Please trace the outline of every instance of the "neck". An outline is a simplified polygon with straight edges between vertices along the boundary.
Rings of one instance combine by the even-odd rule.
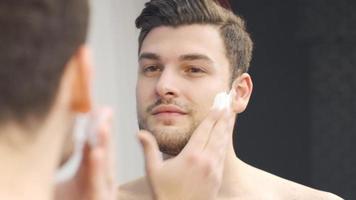
[[[48,200],[52,198],[53,184],[53,180],[54,174],[59,162],[59,158],[61,154],[61,144],[63,143],[64,127],[53,123],[48,123],[35,132],[31,132],[14,125],[7,126],[0,129],[0,159],[2,164],[0,166],[0,199],[20,200],[25,199]]]
[[[233,144],[232,139],[228,149],[225,161],[223,176],[220,190],[219,195],[221,197],[231,197],[242,196],[245,192],[249,190],[249,186],[254,184],[252,183],[251,182],[251,175],[250,171],[251,167],[242,161],[237,157],[233,147]]]

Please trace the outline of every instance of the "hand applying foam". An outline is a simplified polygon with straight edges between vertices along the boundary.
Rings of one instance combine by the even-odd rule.
[[[145,158],[147,175],[153,195],[155,200],[211,200],[216,199],[221,183],[225,158],[227,149],[226,148],[232,137],[234,122],[234,116],[231,110],[231,100],[233,92],[227,94],[224,92],[219,94],[215,97],[214,104],[209,114],[201,123],[195,131],[188,143],[179,155],[174,158],[164,161],[162,159],[155,139],[151,134],[146,131],[140,131],[138,137],[143,147]]]
[[[112,154],[111,134],[110,131],[112,115],[110,109],[100,109],[89,117],[80,118],[77,123],[74,138],[76,145],[72,156],[57,174],[56,180],[61,182],[57,183],[56,190],[55,199],[62,200],[62,199],[69,200],[113,200],[117,198],[116,191],[117,190],[115,180],[114,169],[114,162]]]

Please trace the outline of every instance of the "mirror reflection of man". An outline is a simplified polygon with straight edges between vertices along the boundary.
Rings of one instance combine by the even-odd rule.
[[[240,160],[234,151],[232,139],[233,127],[238,115],[245,110],[249,101],[253,86],[248,70],[252,54],[253,45],[242,19],[218,5],[213,0],[152,0],[147,3],[141,14],[136,21],[136,26],[141,29],[139,40],[139,63],[137,87],[137,105],[139,126],[142,130],[138,136],[143,146],[145,155],[147,176],[124,185],[120,187],[120,199],[150,199],[151,194],[157,199],[341,199],[335,195],[310,188],[273,175],[253,167]],[[215,97],[219,92],[229,92],[233,93],[231,107],[223,110],[211,108]],[[168,160],[164,161],[158,156],[161,151]],[[200,187],[204,183],[210,183],[209,187]]]

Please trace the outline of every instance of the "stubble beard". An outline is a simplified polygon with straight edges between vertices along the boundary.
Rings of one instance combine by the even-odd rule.
[[[161,152],[169,155],[174,156],[178,155],[184,148],[188,142],[191,136],[194,132],[197,126],[198,126],[194,119],[190,121],[188,126],[183,128],[173,127],[169,127],[157,128],[150,124],[145,121],[147,120],[140,120],[139,123],[139,128],[142,129],[146,130],[153,134],[158,144],[159,148]]]
[[[163,124],[158,127],[155,123],[151,117],[149,113],[150,108],[143,114],[138,113],[138,120],[139,128],[145,130],[149,131],[155,137],[159,147],[160,151],[165,154],[172,156],[178,155],[184,148],[187,144],[190,138],[200,123],[200,121],[194,117],[194,111],[190,109],[186,116],[187,117],[186,124],[178,126],[174,126],[174,124],[170,125],[163,125]]]

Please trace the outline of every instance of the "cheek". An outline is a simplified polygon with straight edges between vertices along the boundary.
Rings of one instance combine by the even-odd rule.
[[[138,110],[140,111],[144,109],[149,105],[153,103],[152,101],[154,101],[154,87],[152,87],[152,84],[147,83],[143,83],[142,81],[140,82],[138,82],[136,88],[136,101]]]
[[[193,106],[194,111],[197,118],[204,118],[208,113],[213,103],[214,97],[214,95],[212,94],[207,95],[207,94],[196,92],[192,98]]]
[[[148,102],[147,99],[146,95],[143,93],[141,92],[145,92],[141,90],[141,91],[138,90],[136,94],[136,105],[138,112],[142,113],[144,110],[146,106],[146,102]]]
[[[216,95],[221,92],[226,91],[229,89],[221,84],[207,84],[209,83],[202,85],[199,87],[194,88],[196,89],[191,89],[191,90],[190,94],[191,98],[190,100],[196,104],[199,109],[204,110],[210,110]]]
[[[194,114],[196,119],[203,119],[207,116],[211,109],[213,105],[216,94],[228,90],[228,88],[221,85],[220,86],[216,85],[214,87],[212,83],[207,85],[212,87],[208,88],[202,89],[195,89],[190,95],[191,98],[190,101],[193,102],[193,107],[195,114]],[[205,87],[207,86],[203,86],[201,87]]]

